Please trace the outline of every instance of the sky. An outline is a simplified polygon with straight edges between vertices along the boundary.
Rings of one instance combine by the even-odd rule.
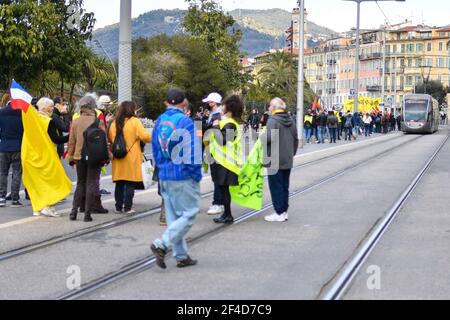
[[[406,0],[402,2],[378,1],[379,5],[386,15],[392,25],[410,19],[416,24],[424,22],[429,25],[436,26],[450,25],[450,0]],[[305,0],[309,20],[338,32],[347,31],[356,26],[356,3],[342,0]],[[96,29],[119,22],[120,18],[120,0],[85,0],[85,8],[90,12],[94,12],[97,20]],[[225,10],[229,11],[237,8],[246,9],[260,9],[281,8],[289,11],[298,4],[296,0],[221,0],[220,2]],[[167,0],[163,1],[147,0],[133,0],[132,12],[133,18],[152,10],[161,9],[186,9],[188,4],[183,0]],[[385,17],[375,2],[361,3],[361,28],[376,28],[385,23]]]

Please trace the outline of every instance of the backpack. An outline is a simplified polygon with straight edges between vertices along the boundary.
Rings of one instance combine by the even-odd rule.
[[[117,159],[121,159],[125,158],[128,152],[127,149],[125,140],[123,134],[123,130],[117,130],[113,145],[112,146],[112,153],[114,158]]]
[[[347,118],[345,123],[345,127],[347,128],[351,128],[352,126],[352,120],[351,118]]]
[[[171,155],[170,144],[172,135],[176,128],[180,120],[184,117],[184,113],[177,113],[172,116],[170,116],[164,113],[160,118],[160,122],[157,129],[158,131],[158,140],[163,156],[167,159],[171,159]]]
[[[126,157],[128,153],[134,146],[137,142],[139,140],[136,140],[133,144],[130,149],[127,150],[126,142],[124,137],[123,134],[123,129],[121,130],[116,129],[116,136],[114,140],[114,142],[112,146],[112,153],[114,158],[117,159],[122,159]]]
[[[381,121],[380,117],[376,117],[375,122],[376,124],[380,124],[381,122]]]
[[[338,123],[338,119],[335,117],[330,117],[329,120],[329,124],[333,126],[337,125]]]
[[[106,163],[109,159],[106,135],[104,131],[99,127],[100,121],[97,117],[93,124],[86,129],[83,134],[84,141],[82,151],[82,161],[91,166],[97,166]]]

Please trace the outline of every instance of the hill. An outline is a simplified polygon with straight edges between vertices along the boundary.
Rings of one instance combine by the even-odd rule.
[[[291,16],[289,12],[279,9],[271,9],[269,10],[241,10],[240,15],[238,9],[229,13],[237,20],[236,27],[241,29],[243,33],[243,38],[241,42],[241,51],[245,52],[248,56],[253,56],[271,48],[280,48],[285,46],[285,30],[290,26]],[[187,12],[184,10],[175,9],[177,10],[157,10],[148,12],[134,19],[133,20],[132,34],[133,38],[144,37],[150,37],[162,34],[172,35],[185,33],[183,26],[184,17]],[[113,59],[117,59],[118,55],[119,31],[119,25],[116,24],[94,31],[94,39],[99,41],[102,46]],[[334,33],[333,31],[310,22],[308,24],[309,32],[314,37],[325,36],[329,36]],[[98,53],[103,54],[103,50],[99,48],[95,48]]]

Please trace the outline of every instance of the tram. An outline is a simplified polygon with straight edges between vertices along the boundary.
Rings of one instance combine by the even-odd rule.
[[[437,100],[431,96],[426,94],[411,94],[404,97],[403,119],[402,126],[402,131],[406,133],[429,133],[431,134],[439,130],[439,108]]]

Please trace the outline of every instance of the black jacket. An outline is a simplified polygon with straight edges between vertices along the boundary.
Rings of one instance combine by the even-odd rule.
[[[327,115],[323,114],[320,114],[318,117],[318,125],[324,127],[328,126],[327,125]]]
[[[64,144],[68,142],[70,136],[64,136],[64,133],[69,133],[70,129],[70,115],[62,115],[55,107],[52,116],[52,120],[49,125],[48,132],[53,143],[57,144],[57,152],[60,157],[62,157],[64,153]]]

